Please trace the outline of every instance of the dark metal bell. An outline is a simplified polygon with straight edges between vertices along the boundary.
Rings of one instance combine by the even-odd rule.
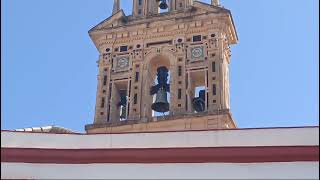
[[[192,101],[193,107],[196,112],[203,112],[205,109],[205,90],[200,90],[199,93],[199,97],[194,98]]]
[[[121,106],[120,119],[126,119],[126,106]]]
[[[120,92],[119,90],[120,98],[120,102],[118,103],[118,107],[122,108],[120,110],[120,118],[121,120],[126,119],[127,115],[126,115],[127,99],[126,92],[127,94],[126,90],[121,90]]]
[[[160,9],[164,10],[168,8],[168,6],[166,0],[161,0],[159,7]]]
[[[163,113],[169,111],[169,104],[167,100],[167,94],[165,90],[166,89],[160,88],[156,95],[156,99],[154,103],[153,103],[151,107],[154,111],[158,112],[162,112]]]

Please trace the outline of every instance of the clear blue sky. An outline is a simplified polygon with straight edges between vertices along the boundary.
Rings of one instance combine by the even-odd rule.
[[[11,129],[55,124],[81,132],[85,131],[83,125],[93,123],[95,103],[98,52],[89,37],[87,31],[110,15],[112,10],[112,0],[1,0],[1,123],[2,129]],[[240,1],[230,0],[221,0],[222,5],[232,11],[239,38],[239,44],[232,47],[231,75],[231,111],[239,127],[243,128],[248,127],[299,126],[319,124],[319,7],[319,0],[244,0]],[[131,0],[122,0],[122,7],[127,14],[131,14]]]

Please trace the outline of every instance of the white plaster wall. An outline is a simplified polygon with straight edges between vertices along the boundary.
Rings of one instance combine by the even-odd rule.
[[[46,148],[69,149],[76,149],[81,148],[88,149],[111,148],[150,148],[173,147],[217,147],[240,146],[296,146],[319,145],[319,127],[307,127],[305,128],[287,128],[265,129],[253,129],[231,130],[203,131],[172,132],[152,133],[109,134],[83,135],[59,134],[31,133],[15,132],[1,132],[1,147],[32,148]]]
[[[285,162],[281,163],[231,163],[213,163],[183,164],[185,163],[177,164],[38,164],[16,163],[1,163],[1,178],[6,179],[10,178],[21,179],[31,178],[32,179],[130,179],[185,179],[318,179],[319,175],[319,162]]]

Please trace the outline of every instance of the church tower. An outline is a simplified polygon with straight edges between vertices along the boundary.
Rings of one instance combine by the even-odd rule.
[[[125,15],[120,6],[120,0],[114,0],[113,15],[89,30],[89,34],[100,54],[97,62],[99,68],[94,123],[86,125],[85,129],[89,133],[137,132],[144,131],[170,131],[206,129],[237,128],[230,113],[229,68],[231,54],[230,45],[236,44],[238,39],[231,12],[220,5],[218,0],[212,0],[210,5],[199,1],[187,0],[133,0],[133,10],[132,15]]]

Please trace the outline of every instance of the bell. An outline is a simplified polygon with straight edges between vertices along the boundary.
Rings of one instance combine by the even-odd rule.
[[[126,90],[122,90],[120,91],[119,92],[120,96],[120,100],[118,104],[118,107],[120,107],[120,118],[121,120],[126,119],[127,116],[126,115],[127,98],[126,94]]]
[[[193,107],[196,112],[203,112],[205,109],[205,92],[204,90],[200,90],[199,93],[199,97],[194,98],[192,101]]]
[[[121,106],[120,119],[126,119],[126,106]]]
[[[161,0],[159,7],[160,9],[164,10],[168,8],[168,6],[166,2],[166,0]]]
[[[162,112],[163,113],[169,111],[169,104],[167,100],[167,94],[164,88],[160,88],[156,95],[156,99],[154,103],[153,103],[151,107],[154,111],[158,112]]]

